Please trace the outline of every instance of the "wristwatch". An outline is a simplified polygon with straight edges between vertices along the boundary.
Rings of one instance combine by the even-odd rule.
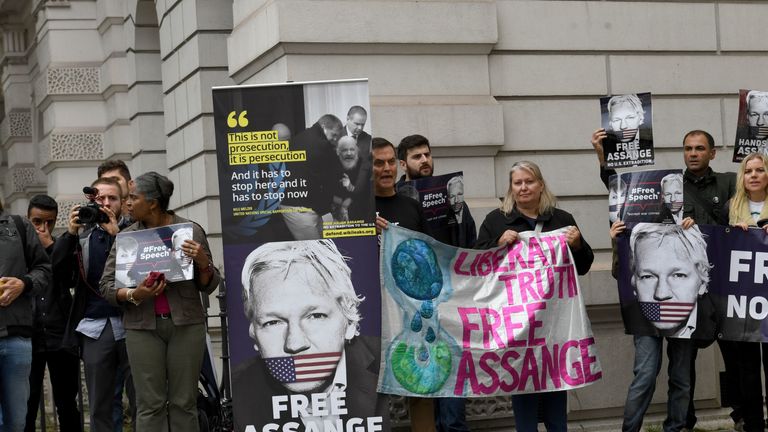
[[[134,300],[133,294],[135,290],[136,289],[129,289],[127,295],[127,301],[137,306],[139,306],[141,303],[142,302],[135,299]]]

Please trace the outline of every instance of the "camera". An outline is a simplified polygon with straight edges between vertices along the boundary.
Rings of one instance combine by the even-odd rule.
[[[84,187],[83,192],[89,201],[88,203],[80,207],[78,213],[78,219],[79,223],[84,225],[106,223],[110,221],[108,215],[101,211],[101,206],[95,202],[95,198],[99,191],[91,187]]]

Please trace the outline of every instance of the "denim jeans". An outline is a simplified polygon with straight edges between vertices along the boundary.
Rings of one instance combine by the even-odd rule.
[[[567,391],[553,391],[555,392],[525,394],[512,396],[512,402],[514,414],[516,431],[521,432],[533,432],[537,431],[539,407],[541,404],[545,425],[548,432],[567,432]]]
[[[627,432],[637,432],[641,430],[643,419],[655,391],[656,378],[660,370],[662,362],[662,350],[664,338],[652,336],[634,336],[635,350],[634,377],[627,394],[622,431]],[[664,432],[680,431],[685,425],[686,418],[690,395],[690,368],[693,345],[689,339],[667,338],[667,355],[669,360],[668,371],[669,378],[668,389],[667,417],[664,422],[663,427]]]
[[[32,360],[32,344],[31,339],[17,336],[0,337],[0,388],[0,407],[2,411],[2,426],[0,426],[0,432],[23,432],[25,426],[27,406],[27,401],[29,397],[29,378]]]
[[[470,432],[466,422],[465,409],[466,400],[462,398],[434,398],[435,412],[435,421],[437,432]]]

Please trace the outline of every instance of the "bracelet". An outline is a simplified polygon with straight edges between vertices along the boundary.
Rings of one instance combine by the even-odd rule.
[[[128,289],[127,296],[127,301],[135,305],[135,306],[139,306],[141,303],[142,302],[135,299],[134,300],[133,294],[135,290],[136,289]]]

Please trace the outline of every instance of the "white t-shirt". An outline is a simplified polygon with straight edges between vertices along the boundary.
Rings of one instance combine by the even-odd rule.
[[[750,213],[755,223],[759,220],[764,204],[764,201],[761,201],[757,202],[749,200],[749,205]]]

